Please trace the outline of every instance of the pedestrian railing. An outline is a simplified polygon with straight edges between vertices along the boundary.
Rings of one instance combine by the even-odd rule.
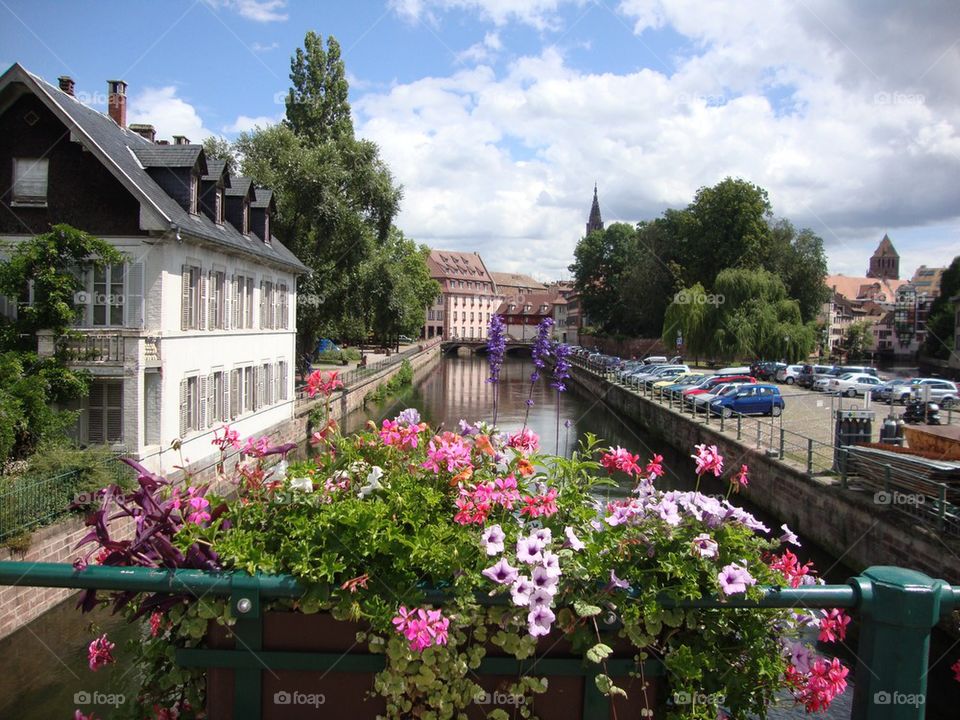
[[[660,603],[665,607],[708,608],[742,608],[849,609],[859,617],[860,625],[853,680],[852,720],[920,720],[924,717],[932,627],[960,606],[960,588],[915,571],[896,567],[872,567],[843,584],[786,588],[765,587],[761,599],[707,597],[681,601],[663,597]],[[199,599],[205,596],[230,597],[231,612],[237,619],[234,629],[240,649],[177,648],[174,661],[181,667],[234,669],[234,714],[240,720],[255,720],[260,717],[263,672],[275,670],[328,670],[335,667],[337,672],[366,673],[384,668],[383,655],[350,655],[350,662],[343,662],[343,654],[262,650],[265,600],[300,597],[306,590],[290,575],[250,575],[240,572],[213,572],[185,569],[171,570],[140,567],[88,566],[81,571],[68,564],[16,562],[0,562],[0,585],[92,589],[110,591],[188,594]],[[585,700],[581,718],[595,720],[608,717],[608,707]],[[523,672],[522,666],[505,670],[502,658],[485,658],[480,671]],[[564,660],[566,673],[587,675],[595,672],[576,658]],[[446,596],[440,591],[428,592],[428,601],[441,606]],[[919,698],[915,703],[891,703],[890,698]],[[477,598],[486,605],[500,601],[483,594]]]

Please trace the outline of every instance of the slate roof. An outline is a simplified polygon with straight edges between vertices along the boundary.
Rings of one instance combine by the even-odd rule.
[[[146,146],[132,148],[141,164],[147,167],[182,167],[191,168],[197,165],[198,158],[202,157],[202,145],[155,145],[151,144]],[[202,172],[207,171],[208,167],[205,161],[201,164]]]
[[[269,207],[272,201],[273,193],[272,189],[262,188],[255,188],[255,198],[249,207],[254,208],[264,208]]]
[[[227,163],[225,160],[208,158],[206,159],[207,173],[202,176],[202,180],[207,181],[217,181],[223,173]],[[228,181],[230,177],[228,173],[227,178]],[[226,187],[230,187],[229,182]]]
[[[186,153],[196,146],[157,146],[133,131],[120,127],[109,117],[89,107],[18,65],[14,64],[0,78],[0,90],[13,82],[21,82],[31,90],[78,136],[83,145],[95,155],[141,203],[152,209],[161,222],[177,226],[184,235],[212,243],[224,250],[248,256],[300,273],[306,273],[309,269],[275,237],[268,245],[254,236],[246,236],[228,223],[218,225],[206,215],[192,215],[167,194],[151,177],[139,158],[140,153],[158,147],[166,147]]]
[[[251,178],[243,176],[231,176],[231,186],[225,190],[225,195],[230,196],[238,196],[242,197],[250,193],[252,182]]]

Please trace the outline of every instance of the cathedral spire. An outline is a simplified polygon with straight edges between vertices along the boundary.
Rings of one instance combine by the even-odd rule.
[[[588,236],[591,232],[604,229],[604,224],[601,217],[598,195],[597,184],[595,184],[593,199],[588,221],[586,224],[586,233]]]

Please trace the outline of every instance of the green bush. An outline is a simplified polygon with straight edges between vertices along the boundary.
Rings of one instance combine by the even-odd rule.
[[[404,359],[397,373],[385,383],[380,385],[365,397],[365,402],[370,401],[377,403],[383,402],[386,398],[412,383],[414,374],[412,366],[408,360]]]
[[[361,355],[359,350],[354,348],[349,348],[337,351],[332,350],[319,353],[315,356],[314,364],[331,364],[338,365],[345,364],[344,361],[351,362],[355,362],[360,360]]]

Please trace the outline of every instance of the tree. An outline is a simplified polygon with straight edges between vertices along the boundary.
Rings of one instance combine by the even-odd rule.
[[[201,142],[206,158],[213,159],[226,160],[233,169],[239,168],[236,155],[231,145],[226,139],[216,136],[209,136]]]
[[[851,323],[846,329],[842,343],[842,347],[847,357],[847,361],[857,361],[863,358],[868,347],[872,342],[872,326],[870,322],[862,320]]]
[[[329,37],[325,48],[321,37],[308,31],[303,48],[297,50],[291,62],[291,87],[287,98],[285,122],[242,135],[235,146],[242,157],[243,172],[274,191],[277,208],[274,224],[277,234],[312,271],[297,286],[302,301],[298,307],[298,345],[301,353],[312,351],[318,338],[324,335],[362,341],[372,329],[364,305],[364,271],[379,247],[387,243],[402,194],[374,143],[354,138],[345,71],[336,39]]]
[[[634,249],[636,229],[626,223],[616,223],[603,230],[594,231],[579,242],[574,254],[575,260],[569,267],[574,276],[576,288],[580,294],[583,310],[600,329],[607,331],[614,329],[619,330],[618,315],[623,297],[623,287],[624,273]]]
[[[820,314],[823,304],[830,298],[830,291],[825,282],[828,270],[823,240],[809,229],[803,229],[798,232],[788,220],[782,219],[771,228],[763,266],[780,277],[785,284],[788,296],[797,300],[800,306],[803,322],[813,320]]]
[[[956,346],[956,312],[954,303],[950,300],[960,294],[960,256],[956,256],[942,276],[939,296],[932,302],[926,323],[926,335],[923,348],[924,354],[930,357],[944,360],[948,359]]]
[[[665,313],[676,290],[682,287],[682,269],[679,264],[674,238],[673,216],[667,214],[664,218],[638,223],[627,261],[621,275],[618,312],[616,316],[619,332],[646,337],[655,337],[659,335],[663,326]]]

